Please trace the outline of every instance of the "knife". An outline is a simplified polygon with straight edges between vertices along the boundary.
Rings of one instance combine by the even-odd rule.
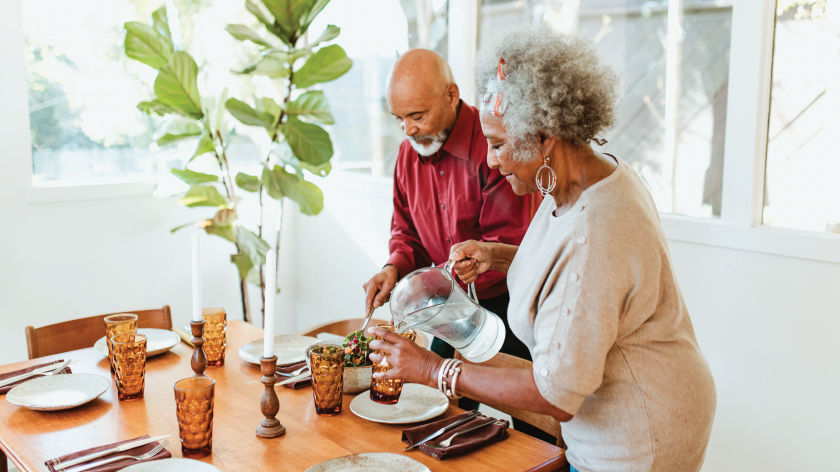
[[[67,360],[60,363],[56,363],[39,368],[31,372],[0,381],[0,387],[6,386],[21,380],[51,371],[61,371],[69,365],[78,362],[74,360]]]
[[[123,452],[127,450],[145,445],[154,442],[170,437],[170,435],[165,435],[152,438],[147,438],[121,445],[111,449],[104,451],[88,455],[62,463],[54,464],[54,469],[58,471],[86,462],[119,452]]]
[[[418,442],[403,449],[403,451],[407,451],[412,449],[418,446],[423,443],[433,439],[451,430],[472,419],[480,414],[477,410],[472,410],[468,416],[452,424],[442,428],[437,431],[424,439]]]
[[[311,372],[306,372],[304,373],[288,379],[287,379],[275,384],[275,386],[279,386],[294,382],[311,376]]]

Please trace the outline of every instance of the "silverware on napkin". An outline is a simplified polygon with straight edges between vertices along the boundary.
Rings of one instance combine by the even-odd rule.
[[[92,454],[75,459],[66,462],[53,465],[54,469],[58,471],[102,457],[119,452],[122,452],[170,437],[170,435],[164,435],[152,438],[147,438],[121,445],[108,450]]]
[[[152,458],[162,451],[168,444],[168,440],[164,439],[160,444],[148,452],[139,456],[131,456],[127,455],[123,456],[117,456],[109,458],[103,460],[74,467],[72,472],[83,472],[89,470],[111,463],[126,459],[132,459],[136,461],[144,461]]]
[[[311,376],[311,372],[305,372],[305,373],[292,377],[276,384],[274,385],[276,386],[280,386],[300,380]]]
[[[480,414],[477,410],[473,410],[469,415],[462,419],[450,425],[444,427],[429,436],[418,442],[403,449],[403,451],[407,451],[412,449],[423,443],[433,439],[455,428],[477,416]]]
[[[434,449],[444,449],[450,447],[453,439],[460,435],[462,435],[492,424],[498,424],[498,420],[494,418],[490,418],[476,425],[465,430],[456,432],[451,436],[445,440],[437,443],[427,443],[426,447]]]
[[[68,365],[78,362],[74,360],[67,360],[57,364],[52,364],[21,375],[0,381],[0,387],[3,387],[25,379],[39,375],[53,375],[65,369]]]

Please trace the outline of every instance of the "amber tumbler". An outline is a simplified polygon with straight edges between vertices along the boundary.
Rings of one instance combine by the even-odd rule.
[[[375,402],[385,404],[396,404],[399,400],[403,385],[403,381],[398,379],[382,380],[378,380],[372,376],[370,394],[370,398]],[[378,363],[373,364],[372,370],[373,374],[387,371],[392,368],[388,363],[386,354],[374,349],[374,353],[382,355],[383,359]],[[414,342],[416,335],[415,331],[409,330],[404,333],[396,333],[399,335]],[[394,326],[390,325],[378,325],[377,328],[384,329],[392,332],[396,332]],[[384,339],[376,335],[375,339],[381,341]]]
[[[212,453],[212,440],[215,380],[207,377],[192,377],[180,380],[174,384],[175,399],[182,453],[183,457],[193,459],[204,458]]]
[[[335,345],[320,345],[312,347],[309,352],[314,401],[317,415],[332,416],[341,412],[342,402],[343,377],[345,362],[343,346]]]
[[[207,366],[224,366],[226,343],[226,311],[222,308],[204,308],[202,311],[202,317],[205,322],[205,327],[204,334],[205,342],[203,346],[207,359]]]
[[[134,333],[116,334],[110,339],[113,347],[113,363],[115,371],[115,382],[118,392],[118,401],[124,401],[138,400],[144,397],[146,355],[147,351],[147,340],[145,335]]]
[[[113,360],[113,349],[111,344],[111,340],[116,334],[135,333],[137,329],[137,322],[138,318],[136,314],[123,313],[104,317],[105,329],[105,336],[109,354],[108,354],[111,373],[114,374],[115,372]]]

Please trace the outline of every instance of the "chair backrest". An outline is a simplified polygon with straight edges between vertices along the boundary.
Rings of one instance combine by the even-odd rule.
[[[364,318],[351,319],[325,323],[299,332],[298,335],[307,336],[315,336],[320,333],[329,333],[338,335],[343,337],[350,333],[358,330],[364,323]],[[425,338],[419,334],[415,340],[418,345],[425,348],[427,343]],[[389,324],[389,321],[383,320],[372,319],[368,326],[374,326],[382,324]]]
[[[64,352],[92,347],[98,339],[104,336],[105,332],[104,318],[110,314],[105,314],[81,319],[72,320],[37,328],[30,326],[25,327],[28,355],[29,359],[41,357]],[[123,313],[131,313],[138,315],[138,328],[155,328],[168,330],[172,328],[170,307],[166,305],[159,309],[117,312],[112,314]]]
[[[509,415],[532,425],[537,428],[546,432],[557,438],[556,445],[564,449],[567,448],[562,438],[561,425],[559,421],[550,416],[490,403],[485,403],[490,407],[503,412]],[[533,370],[533,362],[503,353],[499,353],[489,360],[480,364],[476,364],[484,367],[501,368],[509,368]],[[475,364],[463,358],[456,350],[455,357],[465,363]]]

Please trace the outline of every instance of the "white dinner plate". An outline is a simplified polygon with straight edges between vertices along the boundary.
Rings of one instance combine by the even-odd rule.
[[[85,373],[74,373],[40,377],[25,382],[15,387],[7,393],[6,400],[13,404],[34,410],[45,411],[51,411],[69,409],[85,404],[101,396],[110,386],[110,379],[101,376]]]
[[[196,460],[177,458],[168,458],[159,460],[140,463],[122,469],[122,472],[220,472],[219,469],[209,464]]]
[[[147,338],[147,351],[146,356],[150,357],[161,354],[170,350],[180,342],[181,338],[174,332],[169,330],[148,328],[137,328],[138,334],[144,334]],[[95,342],[94,349],[103,356],[108,356],[108,350],[105,337],[104,336]]]
[[[369,391],[363,392],[351,401],[350,410],[359,417],[375,422],[391,424],[402,424],[419,422],[434,418],[444,413],[450,404],[446,396],[438,390],[430,387],[418,384],[404,384],[398,403],[391,405],[380,404],[371,400]]]
[[[294,335],[277,335],[274,339],[274,354],[278,357],[277,366],[288,366],[305,361],[306,357],[306,349],[320,340],[314,337]],[[259,339],[244,345],[240,348],[239,353],[241,358],[250,363],[260,365],[260,358],[263,353],[263,339]]]
[[[306,470],[306,472],[369,472],[388,471],[411,472],[431,472],[429,468],[414,459],[399,454],[391,453],[361,453],[328,460],[315,465]]]

